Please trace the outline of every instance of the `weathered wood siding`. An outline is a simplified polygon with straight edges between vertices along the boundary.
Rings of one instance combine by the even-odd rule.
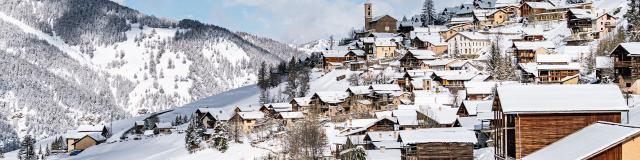
[[[590,160],[622,160],[622,145],[618,145],[605,151],[589,159]],[[640,158],[640,157],[635,157],[635,159]]]
[[[610,113],[582,113],[560,114],[522,114],[515,117],[515,136],[516,158],[521,158],[550,144],[589,125],[598,121],[604,121],[620,123],[621,119],[621,114],[618,112],[614,112]]]
[[[473,160],[473,144],[469,143],[425,143],[423,144],[416,144],[416,156],[418,160]]]

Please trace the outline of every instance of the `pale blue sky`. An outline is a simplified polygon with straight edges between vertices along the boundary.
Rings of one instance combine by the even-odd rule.
[[[363,17],[364,13],[362,5],[363,0],[112,0],[147,14],[179,20],[187,18],[227,28],[233,31],[242,31],[275,39],[280,41],[294,43],[301,43],[323,38],[327,38],[331,35],[343,36],[352,28],[361,28],[364,23]],[[398,19],[405,15],[409,16],[419,13],[423,0],[371,0],[374,6],[374,15],[390,14]],[[433,0],[437,8],[458,4],[462,1],[470,0]]]

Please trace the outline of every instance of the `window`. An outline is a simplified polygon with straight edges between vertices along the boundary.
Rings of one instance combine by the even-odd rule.
[[[385,31],[389,31],[390,29],[390,27],[389,26],[385,26]]]

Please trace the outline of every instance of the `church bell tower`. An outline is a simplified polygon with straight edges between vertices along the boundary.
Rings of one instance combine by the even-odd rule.
[[[365,31],[367,31],[371,30],[370,22],[372,21],[372,5],[370,1],[368,0],[366,0],[364,4],[365,18]]]

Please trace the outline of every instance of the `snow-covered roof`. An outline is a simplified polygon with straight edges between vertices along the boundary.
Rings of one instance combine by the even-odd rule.
[[[225,121],[231,119],[235,114],[235,112],[233,111],[228,110],[224,108],[199,108],[198,111],[200,111],[202,113],[208,114],[212,116],[217,120],[220,120]]]
[[[467,64],[470,64],[470,62],[466,60],[457,60],[459,61],[455,61],[449,64],[450,67],[462,67]]]
[[[135,124],[133,125],[138,126],[142,126],[146,123],[143,121],[137,121],[133,123]]]
[[[558,65],[552,64],[554,65],[542,65],[538,64],[537,67],[538,70],[580,70],[581,66],[580,63],[567,63],[569,64]]]
[[[458,109],[459,108],[453,108],[446,106],[439,106],[437,107],[430,107],[425,110],[427,111],[422,112],[423,114],[428,116],[431,119],[435,121],[439,124],[453,124],[458,117],[457,113]]]
[[[322,52],[323,57],[345,57],[345,55],[350,51],[348,50],[327,50]]]
[[[77,129],[75,130],[78,132],[102,132],[106,127],[103,125],[79,125]]]
[[[471,116],[475,116],[479,112],[479,107],[480,109],[484,109],[486,110],[485,111],[480,111],[481,112],[487,112],[486,109],[488,108],[490,112],[493,101],[489,100],[483,101],[474,101],[466,100],[461,103],[464,105],[467,112]]]
[[[469,130],[464,128],[457,127],[455,128],[432,128],[426,129],[410,130],[400,131],[399,134],[401,140],[403,144],[411,144],[434,143],[477,143],[477,139],[474,131]]]
[[[289,103],[270,103],[269,107],[276,109],[279,109],[290,108],[293,106]]]
[[[379,20],[383,18],[384,17],[388,16],[392,18],[394,18],[392,16],[388,15],[379,15],[381,16],[377,16],[372,18],[372,22],[378,21]]]
[[[349,96],[347,92],[341,91],[329,91],[327,92],[317,92],[315,93],[320,99],[321,100],[327,103],[340,103],[344,101],[344,99],[348,97]]]
[[[504,113],[551,113],[574,112],[587,112],[610,111],[626,111],[630,109],[626,104],[618,86],[612,85],[506,85],[497,87],[497,89],[501,106]]]
[[[400,91],[402,90],[398,84],[374,84],[369,88],[371,89],[375,92],[384,91]]]
[[[398,149],[385,149],[383,150],[366,150],[366,158],[364,159],[371,160],[401,160],[402,155],[400,150]]]
[[[466,88],[467,92],[467,94],[491,94],[494,92],[492,91],[495,86],[498,85],[498,82],[474,82],[470,81],[468,82],[464,82],[464,87]]]
[[[367,135],[366,135],[372,142],[389,141],[397,141],[398,131],[374,131],[372,132],[367,132]]]
[[[370,94],[371,92],[369,88],[371,86],[351,86],[347,89],[350,91],[354,94],[359,95],[361,95]]]
[[[264,113],[260,111],[253,111],[251,112],[239,112],[237,113],[242,119],[249,120],[261,119],[264,118]]]
[[[392,113],[393,115],[392,111],[378,111],[380,112],[375,112],[375,114],[376,118],[381,119],[379,118],[388,117],[392,117]]]
[[[453,104],[453,99],[454,101],[453,95],[449,92],[441,92],[437,93],[429,91],[415,91],[413,92],[414,98],[415,96],[414,101],[415,105],[418,105],[422,107],[426,106],[450,105]]]
[[[419,59],[423,60],[426,59],[434,59],[436,58],[435,55],[437,54],[432,51],[428,50],[409,50],[407,51],[416,58]]]
[[[629,56],[640,56],[640,42],[626,42],[628,43],[623,43],[619,44],[619,47],[621,47],[627,51],[628,53],[629,51]]]
[[[540,48],[550,49],[554,49],[555,48],[555,44],[553,42],[549,41],[514,41],[513,44],[514,47],[519,50],[536,50]]]
[[[350,121],[348,125],[349,128],[361,128],[373,123],[377,121],[379,119],[351,119],[353,120],[348,120]]]
[[[491,39],[486,35],[481,33],[475,32],[459,32],[455,34],[458,35],[460,35],[468,38],[472,40],[479,40],[484,41],[488,41]],[[451,37],[447,40],[452,39],[455,35]]]
[[[388,141],[372,142],[375,148],[395,149],[402,149],[402,145],[401,143],[396,141],[397,139],[396,137],[396,140],[392,141]]]
[[[539,63],[567,63],[571,60],[570,59],[567,55],[561,54],[537,54],[536,57],[536,62]]]
[[[448,71],[434,71],[434,74],[439,77],[446,80],[461,80],[466,81],[470,80],[478,74],[469,72],[466,71],[462,71],[450,70]]]
[[[579,19],[594,19],[596,18],[594,14],[590,11],[592,10],[584,9],[582,9],[572,8],[568,10],[570,11],[568,12],[573,13],[574,16]]]
[[[418,33],[415,34],[415,35],[417,39],[423,42],[426,42],[431,43],[431,44],[440,46],[441,45],[447,45],[447,43],[443,41],[440,35],[438,34],[419,33]]]
[[[155,124],[156,128],[163,129],[168,129],[173,128],[173,127],[171,123],[157,123]]]
[[[396,42],[384,40],[376,40],[376,42],[374,43],[376,47],[392,47],[396,46]]]
[[[526,2],[525,4],[529,5],[531,8],[538,9],[544,9],[548,10],[551,9],[555,9],[555,6],[552,4],[548,2]]]
[[[281,112],[279,113],[283,119],[301,119],[305,117],[303,113],[301,112]]]
[[[466,129],[473,130],[477,129],[476,126],[480,124],[480,121],[474,116],[470,116],[472,117],[458,117],[457,121],[459,122],[461,127]]]
[[[599,56],[597,57],[596,58],[596,68],[599,69],[609,69],[615,67],[613,66],[614,62],[612,57],[604,56]]]
[[[365,51],[361,50],[350,50],[349,53],[353,53],[358,56],[364,56],[365,55]]]
[[[398,105],[397,110],[412,110],[414,111],[419,110],[419,106],[415,105]]]
[[[455,61],[457,60],[454,59],[437,59],[433,60],[427,60],[422,62],[430,66],[443,66]]]
[[[64,135],[65,139],[81,139],[85,137],[86,136],[88,136],[92,138],[97,141],[102,141],[106,140],[106,136],[105,138],[100,132],[77,132],[73,131],[69,133],[67,133]]]
[[[640,133],[640,127],[606,122],[599,122],[588,126],[549,145],[524,157],[523,160],[533,160],[546,159],[551,160],[556,159],[560,160],[569,159],[590,159],[602,152],[623,143],[633,137],[637,137]]]
[[[300,98],[296,98],[292,99],[296,102],[297,102],[298,105],[303,106],[309,106],[310,101],[310,97],[298,97]]]

